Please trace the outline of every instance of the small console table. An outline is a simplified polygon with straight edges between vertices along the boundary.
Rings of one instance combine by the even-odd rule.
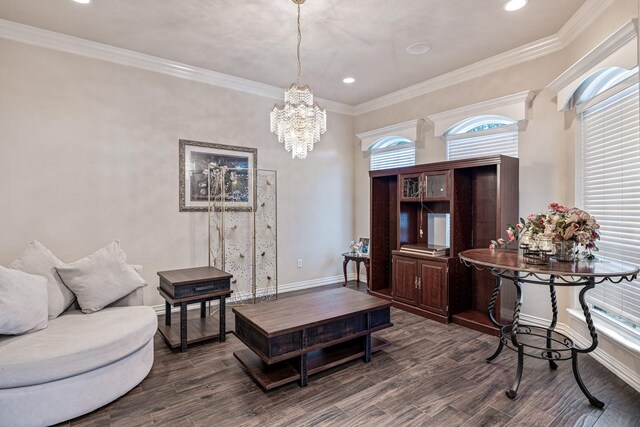
[[[370,259],[368,255],[362,255],[362,254],[346,252],[341,255],[344,257],[343,265],[344,281],[343,287],[347,285],[347,266],[350,260],[356,262],[356,268],[357,280],[359,284],[360,266],[360,262],[364,263],[367,282],[367,289],[369,289],[370,265]]]
[[[489,270],[496,278],[496,285],[491,298],[488,313],[491,322],[501,330],[498,347],[494,354],[487,358],[487,362],[494,360],[506,347],[518,353],[518,364],[513,387],[505,393],[511,399],[515,399],[522,375],[524,356],[547,360],[551,369],[557,369],[556,360],[571,360],[575,380],[591,404],[601,409],[605,405],[590,393],[581,378],[578,365],[578,354],[592,352],[598,346],[598,338],[585,297],[587,291],[606,282],[618,283],[624,280],[630,281],[635,279],[639,271],[635,266],[619,262],[598,259],[570,262],[560,262],[553,259],[546,265],[530,265],[514,250],[471,249],[459,253],[460,261],[469,266],[473,266],[479,270]],[[577,347],[569,337],[555,330],[558,312],[555,286],[567,286],[582,287],[579,293],[579,299],[592,341],[588,347],[583,348]],[[523,302],[522,285],[542,285],[549,286],[552,315],[551,323],[548,328],[520,323],[520,313]],[[503,279],[512,281],[516,289],[516,301],[514,309],[512,324],[501,324],[495,319],[493,312]]]
[[[158,291],[165,300],[165,315],[164,324],[159,322],[158,329],[167,344],[171,348],[180,348],[182,352],[186,351],[189,344],[217,338],[221,342],[225,342],[226,324],[226,310],[225,299],[233,293],[229,286],[232,275],[212,267],[197,267],[184,269],[158,272],[160,284]],[[214,318],[206,315],[206,302],[216,299],[219,299],[219,323]],[[200,319],[187,320],[187,305],[200,302]],[[172,324],[171,313],[171,306],[180,308],[180,321],[179,325]]]

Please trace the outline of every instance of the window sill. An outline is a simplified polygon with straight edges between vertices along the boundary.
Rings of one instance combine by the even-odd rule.
[[[598,334],[605,336],[612,341],[635,354],[640,356],[640,337],[632,332],[629,332],[623,329],[612,320],[593,310],[590,311]],[[586,324],[582,310],[572,309],[567,309],[567,311],[571,317],[586,326]]]

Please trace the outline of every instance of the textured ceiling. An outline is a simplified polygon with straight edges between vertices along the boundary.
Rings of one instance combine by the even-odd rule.
[[[585,0],[531,0],[525,8],[515,12],[503,11],[503,0],[308,0],[302,6],[302,50],[303,82],[310,84],[316,96],[353,105],[370,100],[556,33]],[[284,88],[295,80],[296,6],[289,0],[95,0],[89,5],[78,4],[69,0],[0,0],[0,18],[188,64]],[[405,53],[406,46],[416,42],[427,42],[433,47],[426,55],[414,56]],[[355,77],[358,81],[349,87],[341,82],[345,76]]]

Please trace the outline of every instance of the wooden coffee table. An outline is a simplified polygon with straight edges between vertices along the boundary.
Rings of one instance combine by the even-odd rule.
[[[303,387],[307,385],[308,376],[361,357],[368,363],[371,359],[371,354],[389,344],[386,340],[371,337],[372,332],[393,326],[390,320],[391,302],[349,288],[339,288],[287,298],[255,305],[232,308],[235,315],[235,334],[249,349],[237,351],[234,355],[254,380],[266,390],[296,381]]]

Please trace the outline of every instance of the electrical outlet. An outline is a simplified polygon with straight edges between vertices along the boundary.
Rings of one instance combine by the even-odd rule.
[[[298,268],[302,268],[303,265],[302,260],[303,259],[298,259],[297,262],[297,266]]]

